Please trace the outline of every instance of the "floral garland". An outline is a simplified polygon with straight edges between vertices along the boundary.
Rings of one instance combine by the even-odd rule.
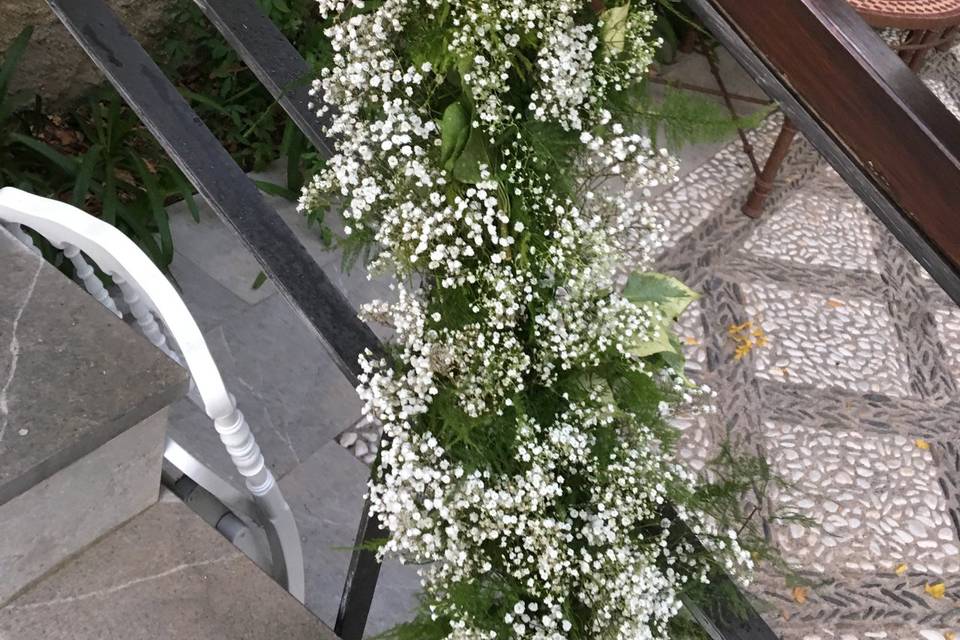
[[[678,342],[669,327],[696,294],[675,280],[650,272],[618,277],[627,230],[642,230],[629,249],[645,269],[662,241],[662,227],[643,202],[650,189],[672,179],[675,162],[643,136],[637,106],[658,42],[651,34],[656,15],[650,0],[607,6],[564,0],[319,0],[335,54],[312,90],[326,101],[317,114],[329,117],[328,134],[336,140],[336,153],[303,193],[301,209],[315,216],[337,199],[345,222],[343,243],[349,252],[373,247],[371,267],[398,275],[397,301],[369,304],[362,315],[394,327],[390,358],[363,357],[360,393],[366,414],[382,423],[386,440],[370,491],[372,508],[389,533],[378,553],[422,565],[423,603],[417,619],[392,631],[396,638],[465,639],[669,638],[678,623],[682,595],[707,582],[715,568],[745,574],[753,563],[706,481],[685,470],[673,457],[676,434],[667,421],[702,392],[684,377]],[[691,529],[701,544],[688,542]]]

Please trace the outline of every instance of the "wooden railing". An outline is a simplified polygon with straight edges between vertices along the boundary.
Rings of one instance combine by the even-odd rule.
[[[960,124],[842,0],[685,0],[719,41],[726,46],[807,137],[956,302],[960,302],[960,218],[955,213],[960,180]],[[290,303],[325,342],[346,377],[355,382],[358,355],[363,349],[380,350],[379,342],[290,231],[144,51],[101,0],[47,0],[54,11],[220,217],[234,229]],[[321,153],[329,153],[329,146],[309,107],[305,86],[310,73],[307,64],[251,0],[196,0],[200,7]],[[345,640],[361,639],[380,570],[371,552],[357,550],[352,557],[335,630]],[[774,634],[743,600],[732,614],[729,601],[687,603],[705,629],[716,640],[774,640]],[[383,534],[365,507],[357,541],[362,543]]]
[[[767,93],[778,102],[785,113],[907,249],[955,301],[960,303],[960,122],[844,0],[685,0],[716,38],[733,54]]]

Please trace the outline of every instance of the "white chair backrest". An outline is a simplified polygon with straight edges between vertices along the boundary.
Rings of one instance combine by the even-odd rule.
[[[169,353],[173,352],[152,315],[159,317],[176,342],[185,365],[189,370],[208,414],[213,419],[225,419],[233,412],[233,404],[198,326],[174,287],[136,244],[115,227],[68,204],[34,195],[8,186],[0,190],[0,220],[33,229],[72,260],[77,267],[77,275],[94,297],[118,314],[115,304],[79,252],[83,252],[107,274],[112,277],[123,293],[125,301],[148,339]],[[28,238],[20,229],[21,239]]]
[[[289,591],[302,602],[304,597],[304,582],[302,554],[295,521],[274,477],[268,468],[246,420],[227,391],[219,371],[196,322],[174,287],[139,247],[118,229],[68,204],[8,187],[0,190],[0,223],[29,247],[37,251],[24,227],[31,229],[45,238],[72,262],[77,276],[89,293],[114,314],[121,315],[116,304],[84,256],[89,257],[120,289],[123,299],[144,335],[156,346],[189,370],[194,387],[207,415],[213,420],[215,428],[265,520],[259,523],[266,529],[273,559],[274,573]],[[180,459],[193,461],[181,447],[168,439],[168,450]],[[210,472],[198,463],[194,467],[199,472]],[[175,344],[170,345],[164,327]],[[226,487],[214,495],[229,493]],[[211,478],[224,486],[222,479]]]

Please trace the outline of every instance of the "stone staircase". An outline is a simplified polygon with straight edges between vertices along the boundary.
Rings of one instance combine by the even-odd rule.
[[[163,491],[160,500],[65,563],[0,608],[0,638],[22,640],[221,640],[228,638],[303,640],[325,640],[337,638],[329,629],[171,493]]]
[[[95,640],[266,638],[335,638],[333,633],[243,554],[171,493],[160,491],[162,453],[167,424],[167,407],[187,392],[187,374],[85,293],[0,228],[0,418],[0,640]]]

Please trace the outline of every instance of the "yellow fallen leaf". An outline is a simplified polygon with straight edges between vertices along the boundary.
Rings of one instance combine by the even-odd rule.
[[[905,574],[909,566],[905,563],[901,563],[896,566],[895,571],[896,575],[901,576]]]
[[[735,346],[734,359],[738,361],[747,356],[754,348],[763,347],[768,346],[768,339],[762,328],[754,325],[753,320],[749,320],[741,324],[735,324],[728,326],[728,334]]]
[[[844,306],[844,303],[840,301],[831,298],[826,301],[827,306],[828,306],[835,309]]]
[[[738,333],[751,328],[753,324],[751,320],[749,320],[741,324],[733,324],[728,327],[728,333],[732,335]]]
[[[808,591],[809,591],[808,587],[801,586],[793,587],[792,594],[793,598],[795,602],[802,605],[807,601]]]
[[[932,585],[927,583],[924,588],[925,592],[935,599],[940,599],[944,597],[945,593],[945,582],[941,582]]]
[[[949,631],[944,633],[944,636],[945,640],[956,640],[956,634],[953,632]]]
[[[915,446],[922,450],[930,450],[930,444],[924,439],[919,438],[914,441]]]
[[[693,337],[686,337],[685,340],[686,344],[690,346],[696,346],[701,344],[699,340],[697,338]]]

